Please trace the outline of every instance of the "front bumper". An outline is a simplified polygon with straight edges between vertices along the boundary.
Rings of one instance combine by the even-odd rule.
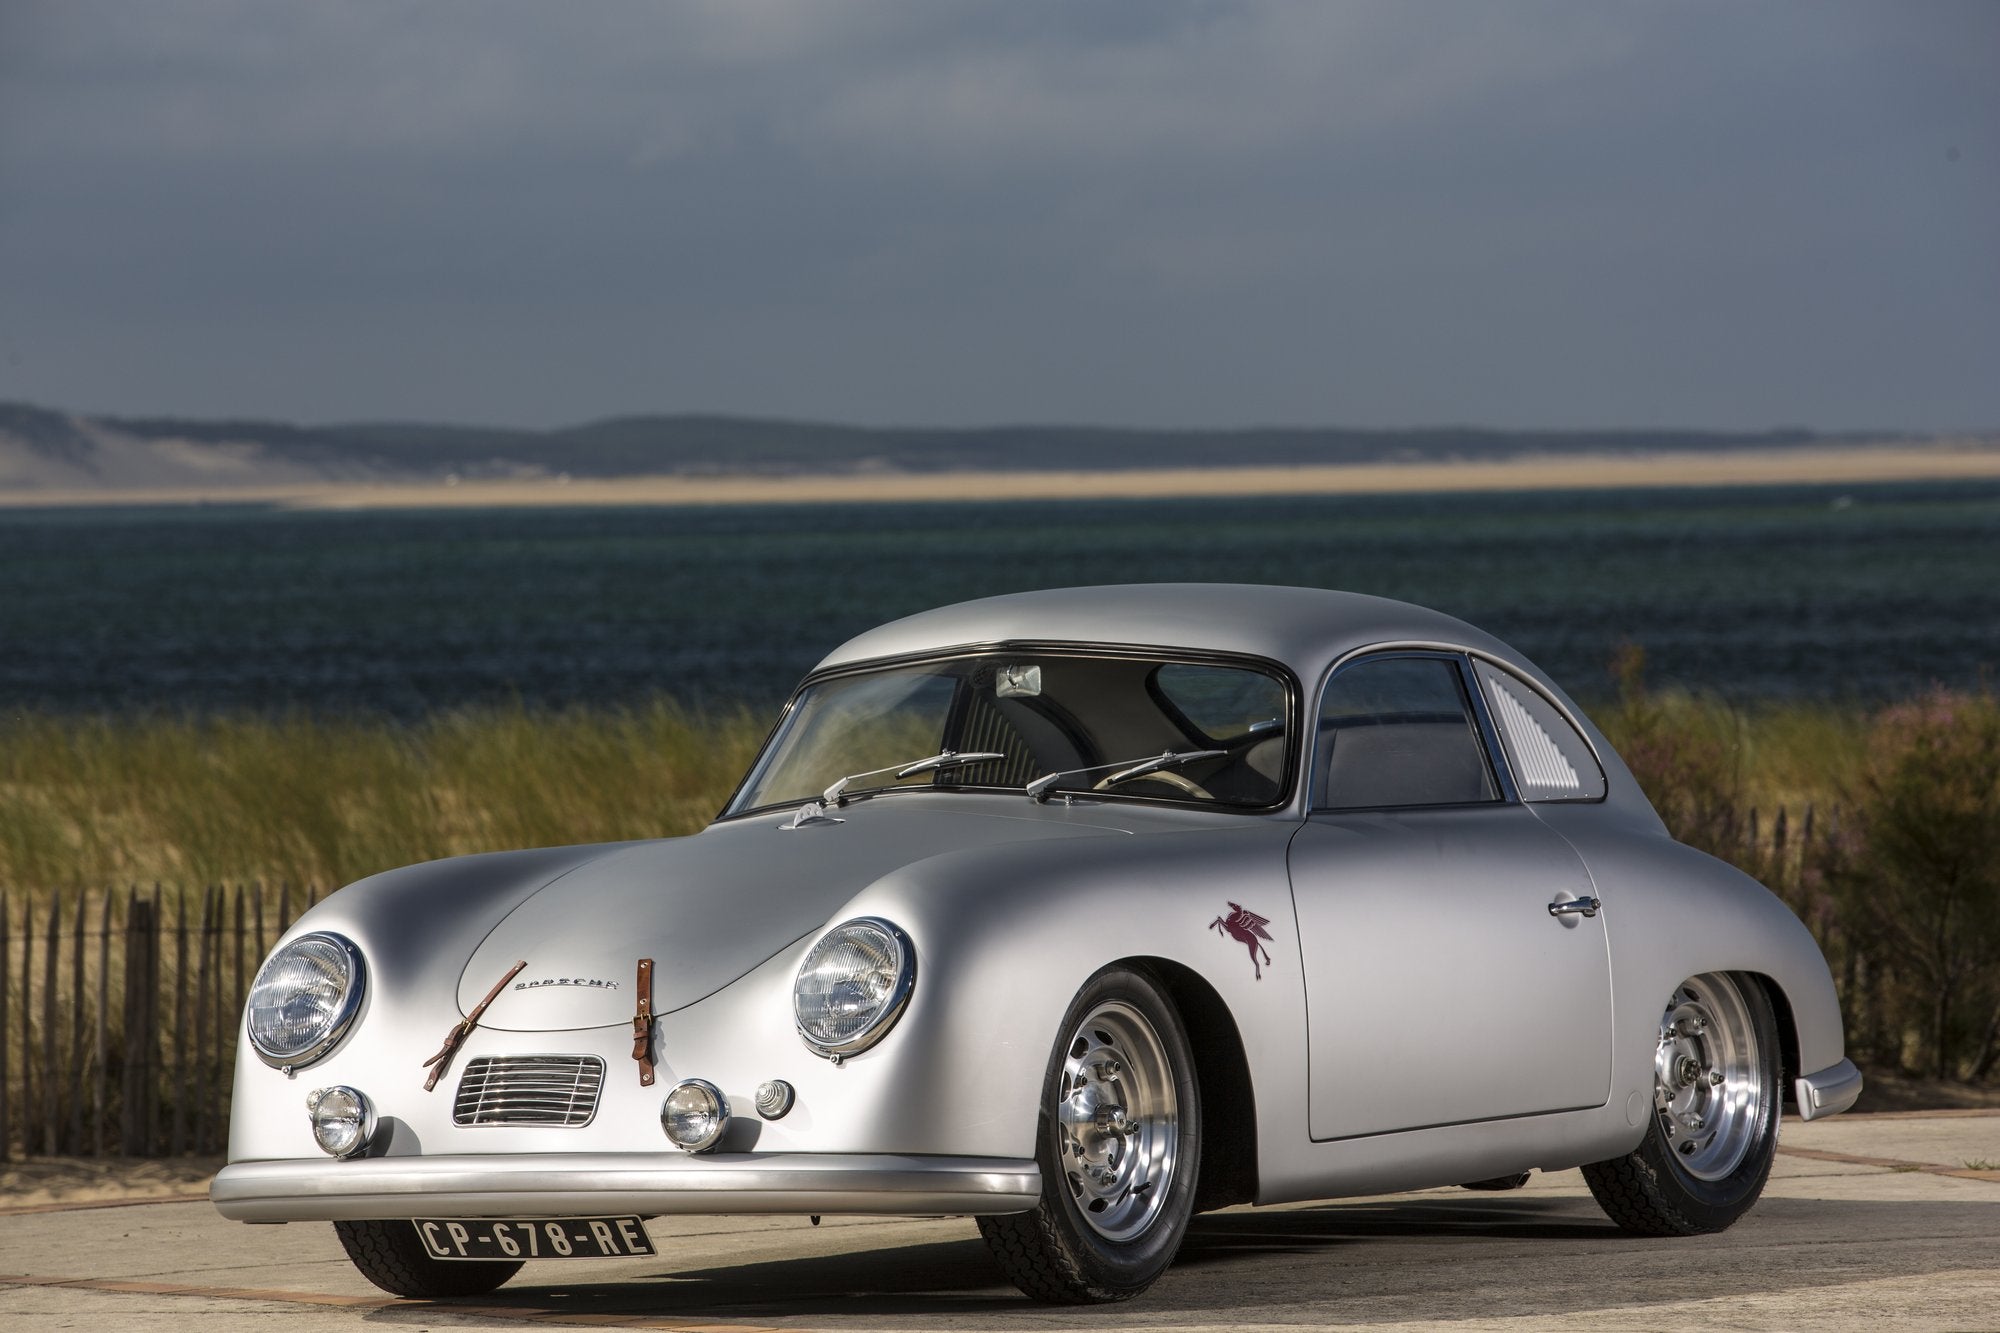
[[[1844,1059],[1836,1065],[1795,1080],[1795,1102],[1802,1118],[1808,1121],[1846,1111],[1858,1099],[1863,1086],[1863,1076],[1850,1060]]]
[[[226,1219],[260,1223],[426,1217],[712,1214],[748,1213],[929,1215],[996,1214],[1026,1211],[1038,1202],[1041,1176],[1032,1160],[933,1156],[742,1153],[694,1156],[675,1154],[609,1154],[416,1156],[337,1161],[330,1159],[238,1162],[223,1168],[210,1187],[211,1200]]]

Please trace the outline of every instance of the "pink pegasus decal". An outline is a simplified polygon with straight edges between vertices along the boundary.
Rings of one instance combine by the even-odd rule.
[[[1258,940],[1271,941],[1273,937],[1264,929],[1269,920],[1233,902],[1228,902],[1231,912],[1226,918],[1219,916],[1210,923],[1210,928],[1247,945],[1255,970],[1255,979],[1261,980],[1261,965],[1258,954],[1263,954],[1262,962],[1272,961],[1268,952]]]

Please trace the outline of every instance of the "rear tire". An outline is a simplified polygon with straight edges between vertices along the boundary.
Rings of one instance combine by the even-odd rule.
[[[1656,1057],[1654,1098],[1647,1133],[1637,1149],[1623,1157],[1583,1166],[1584,1178],[1605,1213],[1625,1231],[1648,1236],[1685,1236],[1718,1232],[1735,1223],[1760,1197],[1775,1157],[1782,1100],[1776,1022],[1770,1001],[1758,981],[1725,973],[1711,973],[1691,978],[1677,987],[1664,1008]]]
[[[1064,1305],[1128,1300],[1144,1291],[1172,1262],[1188,1227],[1198,1178],[1201,1112],[1190,1046],[1183,1024],[1161,987],[1143,971],[1114,966],[1099,973],[1079,992],[1065,1016],[1044,1078],[1035,1154],[1042,1181],[1040,1203],[1027,1213],[978,1217],[978,1228],[1007,1278],[1033,1299]]]
[[[517,1273],[523,1265],[518,1261],[442,1261],[431,1256],[409,1220],[335,1221],[335,1231],[354,1266],[374,1285],[397,1296],[420,1298],[462,1297],[489,1294]]]

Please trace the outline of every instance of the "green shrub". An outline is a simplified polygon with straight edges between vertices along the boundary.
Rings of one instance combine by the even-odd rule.
[[[1890,1040],[1913,1051],[1915,1065],[1936,1077],[1986,1078],[2000,1059],[2000,702],[1989,693],[1961,693],[1938,689],[1917,700],[1882,711],[1870,731],[1868,765],[1852,790],[1846,837],[1827,843],[1820,864],[1850,936],[1885,974],[1884,997],[1895,1013]]]

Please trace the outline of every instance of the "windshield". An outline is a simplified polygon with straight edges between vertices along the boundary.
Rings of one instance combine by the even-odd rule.
[[[1034,779],[1061,774],[1045,791],[1262,809],[1283,802],[1289,765],[1286,686],[1274,671],[1245,665],[1029,652],[997,653],[841,675],[805,687],[724,816],[811,800],[847,776],[843,799],[894,789],[1026,789]],[[897,768],[947,752],[984,752],[1001,756],[897,777]],[[1169,753],[1188,756],[1127,776],[1122,769]]]

